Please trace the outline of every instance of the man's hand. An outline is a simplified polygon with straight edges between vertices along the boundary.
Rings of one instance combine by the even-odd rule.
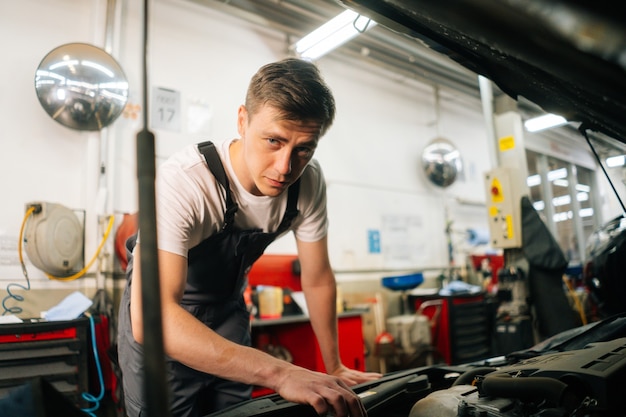
[[[367,413],[357,394],[353,392],[343,380],[338,377],[297,367],[297,370],[290,370],[288,375],[275,388],[276,392],[283,398],[289,401],[311,405],[320,416],[331,414],[335,417],[366,417]]]
[[[338,377],[348,386],[353,386],[362,383],[373,381],[378,379],[382,377],[382,374],[375,372],[363,372],[356,370],[350,369],[343,365],[338,368],[331,374]]]

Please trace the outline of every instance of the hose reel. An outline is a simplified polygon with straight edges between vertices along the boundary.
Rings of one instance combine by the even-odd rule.
[[[68,276],[81,267],[83,262],[84,240],[83,226],[74,212],[62,205],[54,203],[34,202],[26,205],[27,210],[33,209],[31,216],[25,227],[24,247],[31,262],[39,269],[49,274],[59,276]]]

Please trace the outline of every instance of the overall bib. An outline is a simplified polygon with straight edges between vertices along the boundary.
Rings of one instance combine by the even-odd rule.
[[[275,232],[265,233],[258,229],[242,230],[233,225],[238,206],[232,198],[229,182],[218,154],[212,142],[205,142],[198,145],[212,173],[224,189],[226,200],[223,229],[188,251],[188,271],[186,288],[180,305],[220,335],[239,344],[251,346],[250,316],[243,299],[243,293],[247,285],[247,275],[253,263],[259,258],[270,243],[287,230],[298,213],[297,202],[299,191],[299,181],[289,187],[287,207],[280,225]],[[167,382],[171,397],[172,417],[195,417],[205,415],[250,398],[252,387],[245,384],[226,380],[194,370],[166,356]],[[142,347],[133,340],[130,318],[130,291],[133,262],[131,254],[136,242],[136,235],[128,239],[126,244],[128,252],[127,285],[121,302],[119,318],[119,359],[124,377],[123,381],[127,416],[140,417],[143,402],[143,368]]]

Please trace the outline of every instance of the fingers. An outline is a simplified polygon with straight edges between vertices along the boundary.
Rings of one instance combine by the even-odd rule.
[[[381,378],[382,374],[374,372],[364,372],[353,370],[347,369],[334,375],[339,377],[349,386],[353,386],[362,383],[373,381]]]
[[[357,394],[350,389],[340,380],[336,380],[334,385],[325,387],[320,392],[322,403],[313,406],[319,414],[324,415],[329,413],[335,417],[365,417],[367,413]]]
[[[319,416],[331,415],[334,417],[366,417],[367,413],[359,397],[346,383],[342,378],[314,372],[300,370],[297,372],[293,373],[280,384],[277,391],[283,398],[287,400],[311,405]]]

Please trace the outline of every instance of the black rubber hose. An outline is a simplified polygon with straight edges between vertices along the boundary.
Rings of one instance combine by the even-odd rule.
[[[480,367],[478,368],[472,369],[464,373],[458,377],[452,385],[452,386],[463,385],[472,385],[472,382],[477,375],[481,375],[484,376],[497,370],[496,368],[490,367]]]
[[[524,401],[548,401],[551,405],[556,406],[561,405],[568,385],[554,378],[540,377],[513,377],[507,373],[503,372],[498,372],[487,375],[482,382],[480,390],[482,394],[496,397],[511,398],[515,398]]]

